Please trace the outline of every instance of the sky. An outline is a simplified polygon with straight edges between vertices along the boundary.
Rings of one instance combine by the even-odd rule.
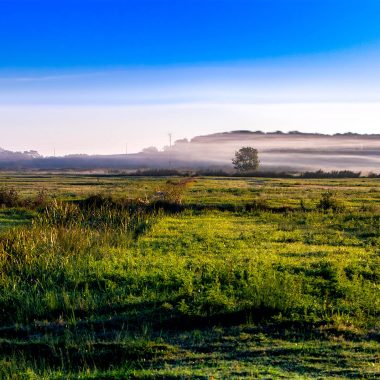
[[[160,148],[168,144],[168,132],[172,133],[174,139],[237,129],[272,131],[276,130],[327,133],[380,133],[380,0],[75,0],[0,0],[0,147],[12,150],[36,149],[44,155],[77,153],[104,154],[135,152],[152,144]]]

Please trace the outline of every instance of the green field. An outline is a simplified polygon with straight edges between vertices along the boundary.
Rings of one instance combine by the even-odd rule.
[[[0,200],[13,192],[0,211],[0,379],[167,379],[271,378],[308,379],[343,378],[380,379],[380,179],[319,180],[250,178],[160,178],[83,175],[34,175],[5,173],[0,175]]]

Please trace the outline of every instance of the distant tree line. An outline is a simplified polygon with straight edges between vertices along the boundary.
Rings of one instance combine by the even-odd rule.
[[[361,176],[361,172],[356,172],[348,170],[336,171],[337,170],[334,171],[326,172],[322,170],[317,170],[319,171],[309,171],[301,173],[300,176],[302,178],[322,178],[320,179],[327,178],[357,178]]]
[[[208,169],[186,170],[167,169],[164,168],[160,169],[150,169],[131,171],[126,172],[117,170],[111,170],[107,173],[111,175],[130,176],[155,176],[159,177],[172,176],[185,176],[189,177],[196,176],[225,177],[253,177],[276,178],[302,178],[306,179],[343,178],[357,178],[361,177],[366,178],[380,178],[380,174],[370,173],[366,175],[362,175],[362,173],[348,170],[336,171],[325,171],[321,170],[315,171],[298,172],[292,171],[264,171],[262,170],[254,172],[242,173],[234,173],[221,169]]]

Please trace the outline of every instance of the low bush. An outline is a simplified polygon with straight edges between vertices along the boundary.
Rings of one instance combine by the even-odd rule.
[[[344,210],[345,208],[341,201],[338,200],[333,192],[329,191],[326,191],[328,192],[323,193],[317,205],[317,209],[321,211],[327,211],[331,210],[335,212],[340,212]]]
[[[0,190],[0,206],[11,207],[16,207],[20,205],[20,199],[19,192],[13,187],[2,187]]]

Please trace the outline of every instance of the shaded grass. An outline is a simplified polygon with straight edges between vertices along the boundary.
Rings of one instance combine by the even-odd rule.
[[[39,374],[38,378],[168,378],[242,378],[359,378],[374,379],[379,376],[380,368],[378,355],[379,343],[374,341],[348,340],[338,333],[327,332],[319,327],[283,325],[279,324],[261,326],[252,324],[235,327],[218,327],[188,330],[177,333],[156,335],[148,334],[132,337],[126,332],[113,337],[113,343],[106,343],[103,336],[90,335],[84,342],[82,333],[80,342],[75,334],[62,340],[53,347],[42,342],[29,343],[29,350],[37,361],[32,367],[27,365],[26,349],[17,357],[22,359],[17,367],[20,374]],[[52,359],[57,361],[56,367],[50,362],[39,363],[41,356],[36,355],[36,347],[48,352]],[[3,374],[11,373],[12,362],[3,360]],[[79,374],[75,369],[75,360],[79,360],[83,366]],[[58,355],[60,344],[65,355]],[[108,368],[104,368],[105,363],[109,364]],[[90,356],[93,349],[95,354]]]
[[[32,219],[35,215],[35,213],[31,211],[26,209],[9,208],[0,209],[0,229],[8,228],[23,225],[30,223]]]

